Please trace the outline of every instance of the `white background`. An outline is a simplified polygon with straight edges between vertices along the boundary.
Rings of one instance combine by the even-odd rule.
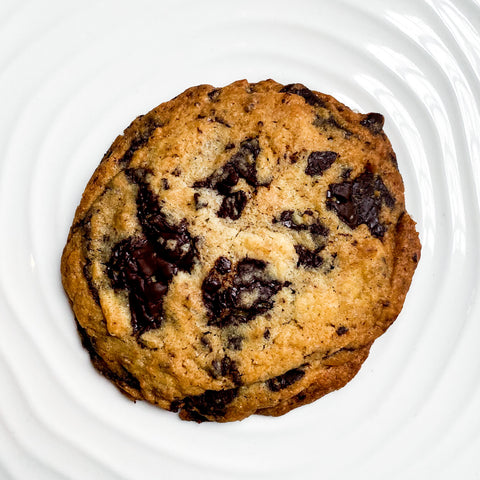
[[[29,1],[1,0],[0,11],[0,479],[286,479],[480,479],[480,265],[480,3],[476,0],[214,1]],[[77,203],[89,177],[114,138],[136,117],[193,85],[207,82],[219,87],[243,77],[253,82],[270,77],[282,83],[298,82],[332,95],[361,112],[380,111],[386,116],[385,130],[393,142],[406,186],[407,208],[417,222],[423,245],[422,257],[402,314],[386,334],[376,342],[359,375],[343,389],[281,418],[254,417],[228,425],[183,423],[176,416],[140,402],[132,404],[93,370],[78,338],[59,275],[60,256]]]

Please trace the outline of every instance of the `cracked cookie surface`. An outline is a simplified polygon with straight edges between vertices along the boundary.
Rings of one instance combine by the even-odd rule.
[[[62,280],[73,307],[82,344],[89,352],[94,366],[132,399],[143,399],[194,421],[236,421],[252,414],[281,415],[345,385],[355,375],[367,357],[372,342],[388,328],[400,312],[421,252],[414,222],[405,210],[404,189],[393,150],[383,130],[383,115],[355,113],[332,97],[298,84],[285,85],[269,80],[254,84],[242,80],[222,88],[203,85],[192,88],[137,119],[115,140],[87,185],[76,214],[62,258]]]

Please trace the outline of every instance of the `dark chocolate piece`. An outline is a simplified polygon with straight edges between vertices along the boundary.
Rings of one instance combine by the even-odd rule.
[[[267,387],[273,392],[278,392],[290,386],[300,380],[305,375],[305,371],[299,367],[294,369],[290,370],[283,374],[274,378],[267,380],[266,383]]]
[[[336,152],[330,151],[313,151],[309,156],[307,162],[307,166],[305,170],[306,174],[311,176],[322,175],[325,170],[329,169],[336,159],[337,159],[338,155]]]
[[[222,256],[217,259],[215,263],[215,267],[216,271],[223,275],[231,271],[232,265],[230,260],[225,257]]]
[[[326,204],[328,209],[335,211],[339,218],[351,228],[356,228],[361,224],[366,224],[372,235],[378,238],[382,238],[386,230],[386,226],[381,223],[379,217],[382,206],[384,204],[391,208],[395,205],[395,200],[386,187],[380,177],[370,172],[365,171],[353,180],[335,184],[330,184],[327,193],[327,200]]]
[[[247,202],[247,196],[245,192],[241,190],[233,192],[233,186],[234,188],[242,177],[247,183],[255,188],[259,186],[268,186],[259,183],[257,177],[256,160],[260,152],[259,140],[255,138],[248,138],[242,141],[238,150],[223,167],[218,169],[205,179],[195,182],[193,188],[207,188],[217,190],[218,193],[224,197],[220,208],[217,214],[220,218],[230,218],[234,220],[239,218]]]
[[[384,118],[382,114],[376,113],[369,113],[361,120],[360,124],[365,127],[369,130],[375,135],[379,134],[382,131],[384,123]]]
[[[223,218],[229,218],[233,220],[237,220],[241,216],[242,212],[246,205],[247,201],[247,196],[244,191],[240,190],[226,196],[225,196],[219,209],[217,213],[218,217]]]
[[[193,416],[198,415],[204,418],[196,417],[197,421],[203,421],[207,420],[204,416],[222,417],[226,414],[227,406],[238,396],[238,388],[231,389],[218,391],[212,390],[206,390],[203,394],[184,398],[183,403],[183,409]]]
[[[306,268],[316,268],[320,267],[323,263],[323,258],[318,255],[320,248],[312,251],[301,245],[295,245],[295,250],[298,256],[297,267],[302,266]]]
[[[158,197],[151,192],[146,182],[147,172],[141,169],[133,170],[126,170],[127,177],[138,186],[137,202],[137,215],[144,234],[126,239],[116,244],[112,251],[107,267],[107,272],[114,288],[127,290],[131,314],[132,331],[138,336],[149,330],[160,327],[163,320],[163,301],[172,278],[180,270],[190,271],[196,257],[195,239],[188,232],[186,219],[177,224],[170,222],[160,208]]]
[[[312,106],[325,107],[324,101],[310,90],[301,84],[288,84],[281,89],[280,92],[283,93],[295,94],[300,96],[304,98],[306,103]]]
[[[107,272],[112,281],[112,286],[116,289],[127,289],[131,313],[131,322],[134,333],[139,335],[151,329],[160,327],[163,320],[163,300],[168,290],[168,285],[171,279],[178,271],[177,267],[158,256],[151,244],[144,236],[140,238],[131,238],[120,242],[114,247],[110,260],[107,265]]]
[[[272,298],[286,284],[270,278],[265,272],[267,264],[261,260],[246,258],[239,262],[234,270],[230,270],[224,274],[220,274],[216,266],[212,268],[202,284],[203,300],[207,310],[208,320],[208,325],[214,325],[219,327],[238,326],[249,321],[273,308],[274,302]]]

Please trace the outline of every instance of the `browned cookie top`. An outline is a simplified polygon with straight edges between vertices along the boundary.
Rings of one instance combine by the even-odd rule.
[[[414,225],[405,210],[402,181],[391,145],[383,132],[383,118],[379,113],[357,114],[330,97],[297,84],[284,86],[270,80],[254,84],[242,80],[220,89],[205,85],[194,87],[137,119],[113,144],[87,186],[76,215],[62,260],[63,282],[73,306],[85,346],[89,349],[95,366],[133,398],[143,398],[166,409],[181,410],[182,419],[231,421],[256,413],[279,414],[345,384],[354,375],[366,357],[371,342],[388,328],[400,311],[421,251]]]

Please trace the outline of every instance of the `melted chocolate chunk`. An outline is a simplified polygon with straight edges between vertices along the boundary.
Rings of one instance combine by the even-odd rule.
[[[369,130],[375,135],[379,134],[382,131],[384,123],[384,118],[382,114],[376,113],[368,113],[360,123],[361,125],[365,127]]]
[[[217,190],[218,193],[224,197],[220,208],[217,214],[220,218],[230,218],[234,220],[239,218],[247,202],[247,196],[245,192],[241,190],[233,192],[233,189],[242,177],[249,185],[255,187],[267,185],[260,184],[257,178],[256,160],[260,152],[259,140],[255,138],[248,138],[242,142],[238,150],[223,167],[218,169],[205,179],[194,183],[193,188],[207,188]]]
[[[344,326],[341,326],[336,329],[337,336],[341,336],[347,333],[349,330],[348,328]]]
[[[296,94],[304,98],[306,103],[312,106],[325,107],[324,101],[316,95],[310,90],[304,86],[300,84],[289,84],[285,86],[279,91],[282,93]]]
[[[227,273],[231,271],[231,269],[232,265],[230,260],[225,257],[220,257],[216,260],[215,265],[215,270],[221,274],[221,275],[225,275]]]
[[[309,228],[310,233],[315,236],[328,237],[329,233],[329,229],[325,226],[318,220],[310,225]]]
[[[267,264],[261,260],[246,258],[238,263],[234,271],[229,271],[224,274],[220,274],[215,265],[202,283],[203,300],[207,310],[208,320],[208,325],[214,325],[219,327],[236,326],[246,323],[273,308],[274,302],[272,298],[285,284],[270,278],[265,272]]]
[[[287,210],[281,212],[279,219],[274,219],[273,223],[279,223],[287,228],[295,230],[306,230],[309,228],[308,225],[296,222],[294,216],[295,214],[293,210]]]
[[[327,193],[327,208],[335,211],[339,218],[351,228],[356,228],[361,224],[366,224],[372,235],[378,238],[382,238],[387,228],[380,221],[379,217],[382,205],[384,204],[391,208],[394,206],[395,201],[380,177],[366,171],[353,180],[335,184],[330,184]]]
[[[131,322],[134,333],[140,335],[146,331],[160,327],[163,320],[163,300],[168,290],[168,285],[171,279],[178,271],[177,267],[158,256],[152,245],[144,236],[140,238],[131,238],[120,242],[114,247],[107,269],[108,274],[112,281],[112,286],[116,289],[127,289],[131,313]]]
[[[238,171],[239,175],[245,179],[249,185],[256,187],[260,185],[257,179],[256,161],[261,149],[257,138],[250,138],[240,143],[240,148],[232,157],[229,163]]]
[[[196,257],[195,239],[188,232],[186,219],[177,224],[170,222],[161,210],[157,195],[152,193],[145,182],[148,171],[140,170],[126,170],[127,177],[138,185],[137,202],[137,215],[143,231],[143,235],[126,239],[117,243],[113,249],[107,267],[107,272],[115,289],[127,290],[131,314],[132,331],[138,336],[149,330],[160,327],[163,320],[163,302],[171,280],[180,270],[190,271]]]
[[[323,258],[318,255],[320,248],[312,251],[301,245],[295,245],[295,250],[298,256],[297,267],[302,266],[306,268],[316,268],[320,267],[323,263]]]
[[[218,391],[212,390],[206,390],[203,394],[184,398],[183,403],[183,409],[189,413],[192,417],[198,421],[203,421],[207,420],[205,416],[221,417],[225,415],[228,405],[238,396],[238,388],[231,389]]]
[[[305,170],[306,174],[311,176],[322,175],[324,171],[330,168],[337,158],[338,154],[332,151],[313,151],[309,156],[307,162],[307,166]]]
[[[297,368],[290,370],[283,374],[274,378],[267,380],[266,384],[269,389],[273,392],[278,392],[290,386],[300,380],[305,374],[304,370],[300,368]]]
[[[177,224],[171,223],[161,209],[158,198],[149,188],[146,183],[138,183],[139,188],[137,196],[137,215],[143,230],[149,240],[154,243],[156,248],[164,259],[176,265],[181,269],[186,271],[190,271],[193,265],[196,254],[196,239],[191,236],[187,228],[187,223],[185,219]]]
[[[217,213],[218,217],[223,218],[231,218],[232,220],[236,220],[241,217],[242,212],[246,205],[247,201],[247,195],[241,190],[240,190],[226,196],[225,196],[223,200],[219,210]]]

